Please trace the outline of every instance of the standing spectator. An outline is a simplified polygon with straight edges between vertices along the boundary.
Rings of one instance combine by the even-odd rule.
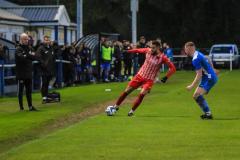
[[[48,95],[48,91],[49,83],[51,80],[55,75],[55,62],[56,56],[53,49],[50,44],[51,44],[50,38],[48,36],[44,36],[44,40],[43,43],[38,49],[36,53],[39,58],[41,70],[42,84],[41,89],[42,99],[42,103],[44,104],[48,102],[47,95]]]
[[[121,42],[117,41],[116,43],[115,41],[114,50],[114,55],[113,55],[115,59],[114,62],[114,73],[115,81],[119,81],[121,78],[121,74],[122,62],[121,47]]]
[[[127,51],[131,49],[130,44],[130,42],[125,40],[123,42],[123,51],[122,56],[123,54],[124,68],[124,77],[125,81],[129,76],[132,76],[131,72],[132,68],[132,56],[133,58],[132,54],[128,54]]]
[[[137,47],[140,48],[146,48],[146,40],[144,36],[141,36]],[[138,54],[138,62],[139,68],[142,66],[145,60],[145,55],[143,54]]]
[[[61,85],[62,79],[62,75],[59,71],[63,70],[62,69],[62,65],[58,62],[59,63],[55,63],[56,77],[56,79],[53,85],[53,86],[57,88],[61,87],[62,83]],[[62,51],[60,46],[59,46],[57,41],[53,41],[51,46],[52,46],[54,54],[55,54],[55,58],[59,60],[62,60]]]
[[[26,32],[26,34],[27,34],[29,38],[28,43],[29,46],[33,47],[34,41],[33,37],[32,37],[30,32]]]
[[[80,51],[81,64],[81,68],[83,75],[85,83],[86,82],[90,82],[91,79],[92,81],[91,70],[91,51],[84,42],[83,44],[83,48],[81,52]]]
[[[30,47],[28,46],[28,42],[29,38],[27,34],[23,33],[22,33],[20,37],[20,43],[16,48],[15,56],[16,66],[16,77],[18,84],[18,99],[20,110],[24,110],[23,103],[23,91],[25,86],[26,91],[26,95],[29,109],[29,111],[36,111],[32,104],[32,75],[33,67],[32,62],[35,58],[35,53],[31,51]]]
[[[76,74],[76,82],[79,83],[82,81],[81,75],[82,71],[81,66],[81,59],[80,55],[83,48],[83,43],[79,43],[81,44],[77,47],[76,48],[76,55],[75,53],[76,64],[75,68]]]
[[[67,46],[64,50],[63,55],[63,60],[67,61],[69,62],[64,63],[64,81],[67,87],[68,86],[72,86],[74,84],[75,78],[75,66],[76,62],[75,57],[75,52],[76,52],[75,48],[71,46]]]
[[[103,79],[104,82],[109,82],[109,74],[111,66],[112,57],[113,49],[114,48],[110,47],[110,41],[105,41],[102,46],[101,49],[101,58],[102,62],[101,64]]]
[[[33,71],[34,69],[33,74],[34,74],[33,77],[33,88],[37,90],[39,90],[41,87],[41,68],[40,63],[34,63],[33,66]],[[42,45],[42,41],[41,40],[37,40],[36,45],[33,47],[34,51],[38,51],[36,50]]]
[[[163,43],[164,54],[169,58],[172,63],[173,60],[173,52],[172,48],[170,48],[169,44],[165,42],[166,43]]]

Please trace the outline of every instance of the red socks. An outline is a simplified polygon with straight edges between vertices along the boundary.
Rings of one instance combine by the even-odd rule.
[[[116,103],[117,106],[119,106],[127,96],[129,94],[127,92],[123,92],[119,98]]]
[[[139,94],[138,97],[134,103],[132,107],[132,110],[135,111],[141,103],[145,95],[143,94]]]
[[[143,94],[139,94],[132,107],[132,110],[135,111],[141,103],[145,95]],[[127,96],[129,94],[127,92],[123,92],[119,98],[116,103],[117,106],[119,106]]]

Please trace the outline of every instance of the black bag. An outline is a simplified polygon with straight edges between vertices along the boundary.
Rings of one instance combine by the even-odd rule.
[[[60,102],[61,98],[61,97],[59,92],[50,92],[52,93],[48,93],[47,97],[47,101],[48,103],[55,102]]]

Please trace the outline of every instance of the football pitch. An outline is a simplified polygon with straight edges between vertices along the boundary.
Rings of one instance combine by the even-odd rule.
[[[105,115],[103,110],[106,105],[114,103],[116,99],[125,87],[127,83],[120,83],[98,84],[66,88],[59,90],[62,96],[62,102],[53,104],[42,105],[40,102],[41,98],[39,92],[33,95],[33,99],[34,105],[41,111],[32,113],[27,111],[22,112],[18,111],[16,98],[0,98],[0,160],[134,160],[235,160],[240,160],[240,70],[230,72],[228,71],[221,71],[218,82],[216,85],[206,97],[213,114],[215,120],[201,120],[199,116],[202,114],[199,108],[192,98],[193,91],[187,93],[185,87],[192,82],[195,75],[194,72],[188,72],[182,71],[178,72],[165,84],[155,84],[150,94],[146,96],[136,112],[134,117],[128,117],[127,114],[139,91],[135,91],[126,101],[115,116],[110,117]],[[105,89],[111,89],[111,91],[106,92]]]

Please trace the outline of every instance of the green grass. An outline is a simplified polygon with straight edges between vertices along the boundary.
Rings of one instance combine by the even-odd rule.
[[[211,121],[204,121],[200,120],[199,116],[201,112],[199,108],[192,99],[192,92],[185,91],[185,87],[193,80],[194,72],[179,72],[166,84],[156,84],[150,94],[146,97],[141,105],[136,112],[135,117],[126,117],[127,113],[130,108],[129,104],[124,105],[116,115],[112,117],[108,117],[103,113],[67,127],[58,130],[52,133],[39,137],[3,152],[0,156],[0,160],[38,160],[42,159],[53,160],[63,159],[70,160],[75,159],[86,160],[133,159],[144,160],[148,159],[155,160],[163,159],[170,160],[239,160],[240,154],[240,110],[239,106],[240,94],[240,85],[239,81],[240,75],[240,71],[226,72],[221,73],[217,84],[206,98],[208,101],[214,115],[215,120]],[[9,98],[1,99],[0,106],[0,140],[6,140],[12,137],[28,134],[38,126],[48,123],[57,118],[81,111],[88,106],[92,106],[99,103],[117,98],[118,94],[125,88],[125,83],[92,85],[73,88],[68,88],[61,91],[64,101],[60,104],[52,104],[48,106],[43,106],[39,104],[41,111],[34,113],[25,112],[21,113],[17,111],[15,98]],[[34,101],[39,101],[39,94],[34,94]],[[112,92],[104,92],[104,88],[112,88]]]

